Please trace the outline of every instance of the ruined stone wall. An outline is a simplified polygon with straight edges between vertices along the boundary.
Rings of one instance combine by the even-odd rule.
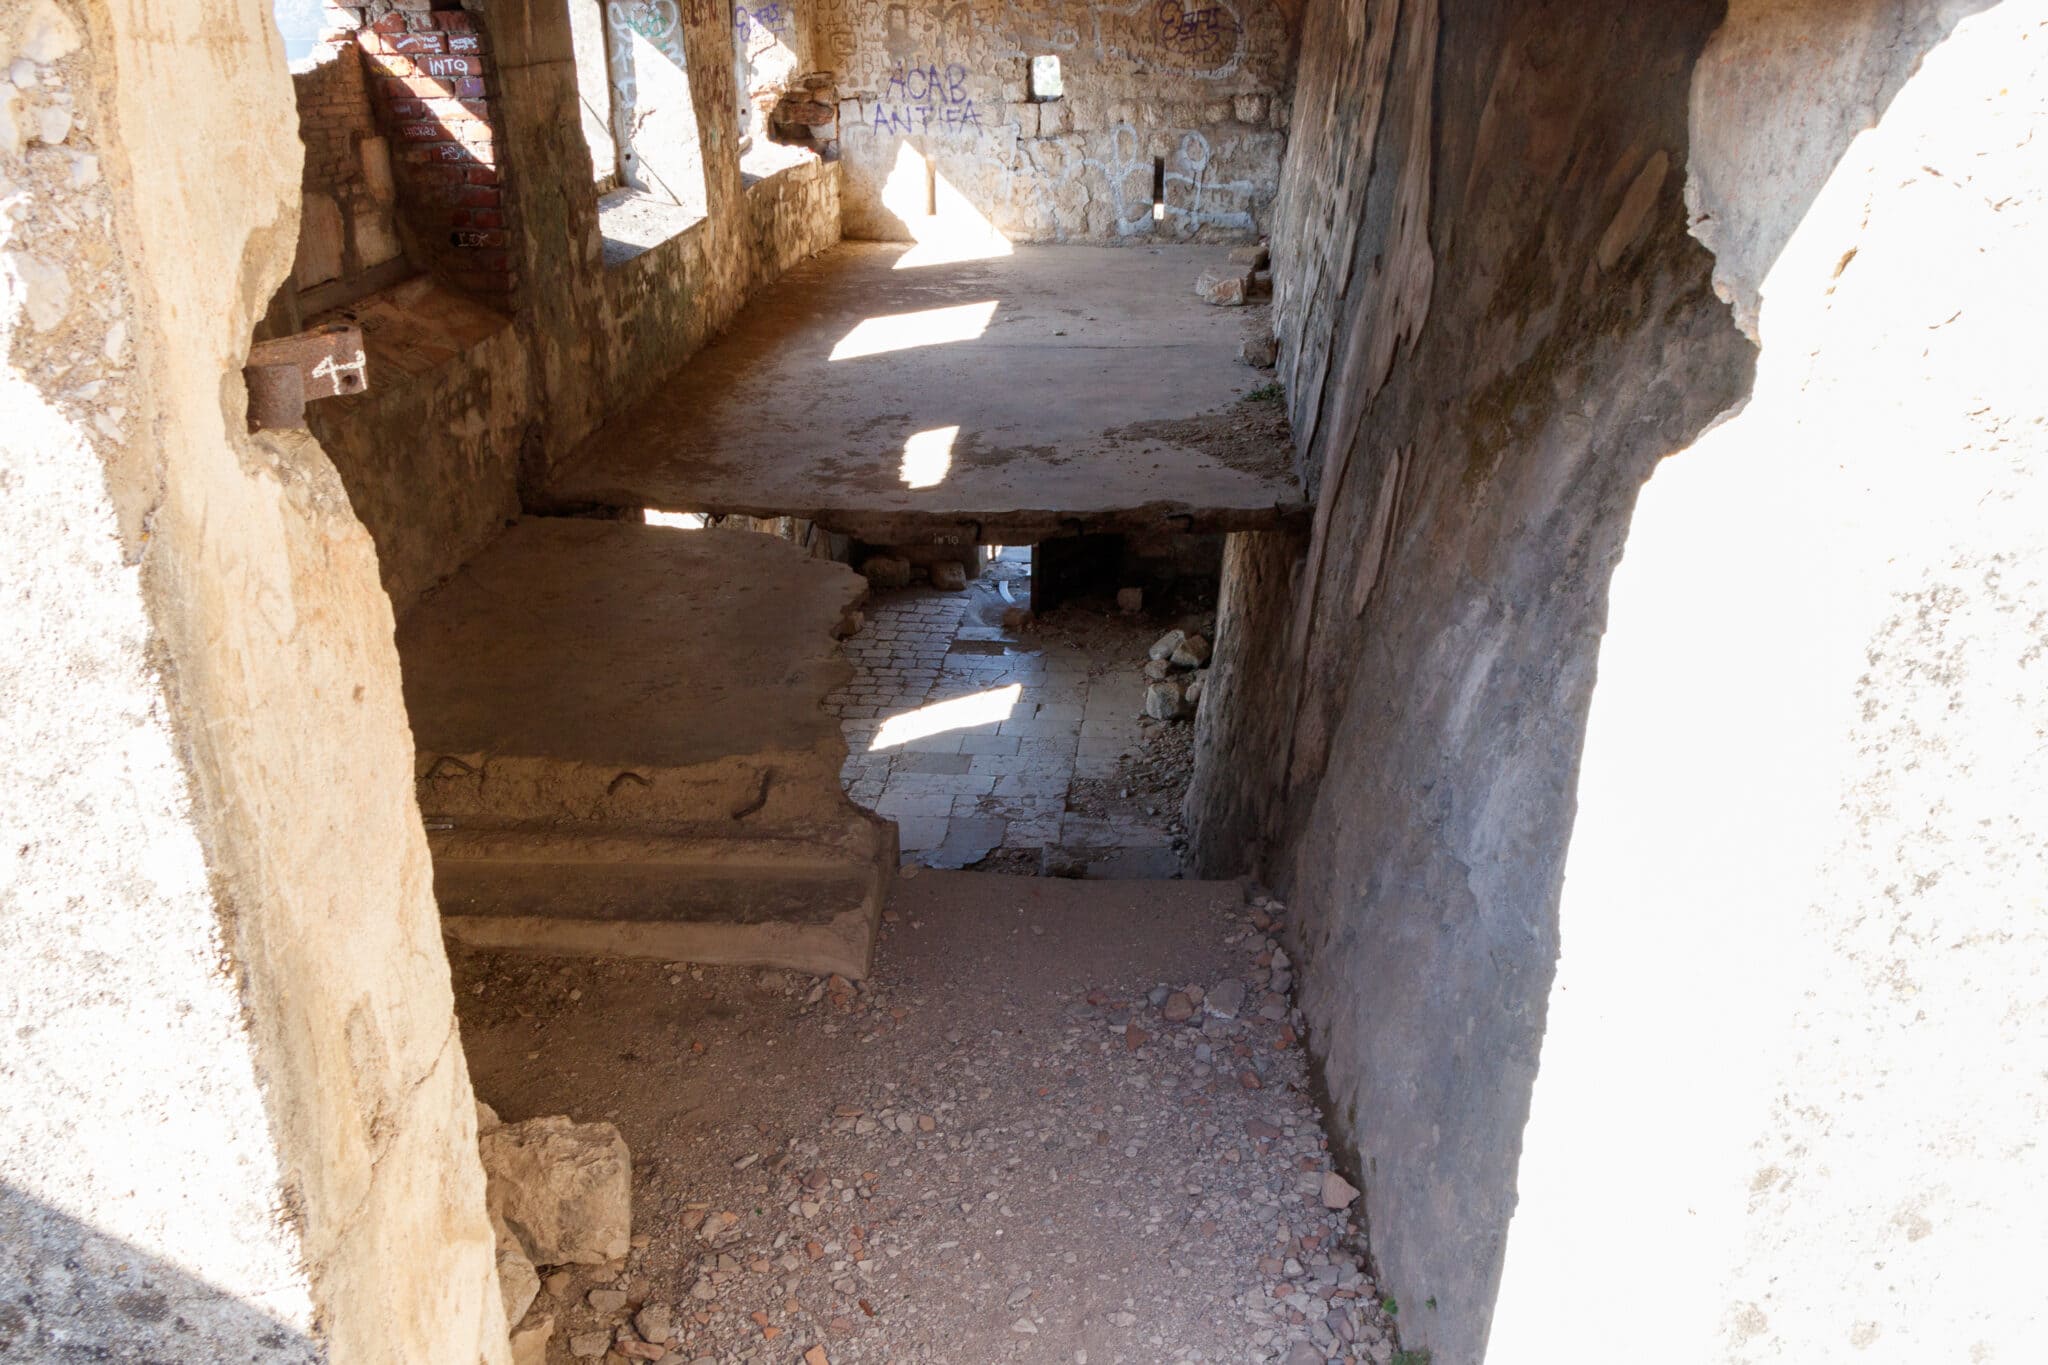
[[[992,227],[1016,241],[1245,240],[1267,230],[1285,145],[1297,5],[1273,0],[1060,0],[870,5],[851,0],[820,0],[815,19],[819,60],[838,74],[845,171],[845,232],[850,238],[920,239],[949,219]],[[1034,100],[1027,76],[1030,59],[1057,56],[1065,93],[1058,99]]]
[[[1303,1001],[1341,1138],[1354,1148],[1375,1253],[1409,1345],[1430,1348],[1440,1365],[1468,1365],[1482,1356],[1516,1189],[1517,1161],[1558,943],[1556,907],[1607,587],[1638,488],[1659,459],[1684,447],[1746,388],[1750,350],[1710,288],[1711,259],[1684,231],[1687,77],[1719,14],[1712,0],[1654,6],[1443,0],[1332,0],[1310,7],[1274,255],[1282,378],[1317,515],[1300,575],[1232,573],[1222,600],[1239,638],[1285,641],[1254,673],[1219,662],[1221,706],[1206,698],[1191,812],[1200,859],[1213,869],[1254,840],[1298,917]],[[1277,724],[1243,682],[1285,678]]]
[[[496,0],[475,12],[472,32],[485,35],[494,134],[490,172],[518,205],[518,231],[503,245],[512,319],[507,331],[448,343],[439,359],[415,372],[372,366],[370,393],[313,408],[310,418],[377,541],[388,587],[400,612],[489,541],[526,496],[538,496],[548,469],[611,411],[642,396],[727,324],[748,297],[793,264],[838,240],[838,170],[806,154],[751,184],[741,175],[733,16],[713,5],[684,6],[671,36],[684,52],[705,161],[706,216],[627,260],[609,260],[591,156],[582,132],[570,11],[561,0]]]
[[[1573,1356],[1701,1362],[2024,1354],[2044,1329],[2011,1267],[2041,1259],[2044,1169],[2026,1140],[2044,1111],[2039,981],[2046,692],[2036,682],[2048,578],[2041,385],[2022,374],[2047,280],[2040,272],[2048,19],[2038,4],[1857,3],[1625,6],[1333,2],[1311,9],[1274,250],[1282,373],[1317,511],[1313,541],[1293,578],[1233,550],[1222,609],[1240,636],[1288,639],[1260,671],[1299,687],[1277,725],[1219,658],[1190,802],[1198,854],[1211,869],[1256,851],[1301,920],[1302,998],[1340,1137],[1353,1144],[1374,1250],[1406,1341],[1443,1365],[1554,1356],[1560,1311],[1596,1287],[1601,1330]]]
[[[0,875],[0,948],[11,967],[0,1000],[10,1040],[0,1064],[0,1353],[13,1358],[503,1361],[507,1353],[467,1082],[416,807],[392,629],[370,545],[320,448],[305,436],[247,437],[240,370],[252,328],[293,263],[302,167],[279,38],[260,3],[74,5],[38,0],[0,12],[6,114],[32,114],[27,148],[0,121],[0,171],[10,212],[0,222],[1,586],[20,645],[0,663],[7,871]]]

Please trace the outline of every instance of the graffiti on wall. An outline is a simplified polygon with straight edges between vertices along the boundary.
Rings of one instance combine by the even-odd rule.
[[[775,0],[766,0],[753,6],[736,6],[734,12],[734,23],[742,38],[750,42],[768,40],[787,41],[793,37],[795,30],[794,15],[791,7]]]
[[[1065,161],[1057,174],[1040,173],[1016,182],[1030,185],[1044,215],[1055,218],[1054,202],[1060,190],[1080,179],[1110,204],[1113,232],[1120,237],[1191,235],[1205,227],[1239,230],[1256,230],[1253,208],[1260,186],[1246,179],[1220,180],[1213,177],[1211,144],[1200,131],[1184,131],[1172,157],[1166,159],[1164,174],[1166,201],[1159,218],[1155,218],[1152,196],[1154,164],[1145,154],[1145,139],[1132,124],[1122,122],[1109,131],[1107,145],[1098,153]]]
[[[967,68],[959,64],[938,65],[923,60],[901,64],[891,70],[878,99],[874,101],[863,125],[872,133],[909,134],[981,132],[983,126],[967,85]]]

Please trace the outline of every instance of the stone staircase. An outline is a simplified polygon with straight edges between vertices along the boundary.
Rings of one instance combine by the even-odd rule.
[[[415,740],[417,790],[433,856],[436,892],[449,938],[480,947],[775,966],[864,977],[897,854],[895,825],[849,802],[838,779],[846,745],[823,700],[851,672],[835,641],[855,627],[866,584],[853,572],[767,535],[540,517],[521,521],[406,615],[397,635]]]

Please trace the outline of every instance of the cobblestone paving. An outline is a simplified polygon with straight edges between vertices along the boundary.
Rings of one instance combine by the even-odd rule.
[[[844,644],[857,674],[828,704],[842,720],[850,751],[842,776],[852,799],[897,822],[905,862],[940,868],[968,867],[997,850],[1060,850],[1082,861],[1126,850],[1154,851],[1163,858],[1174,843],[1176,810],[1162,809],[1156,817],[1090,817],[1068,811],[1069,789],[1077,778],[1114,777],[1122,755],[1141,741],[1142,657],[1112,659],[980,623],[1000,600],[997,582],[1016,570],[1000,560],[965,592],[952,593],[921,587],[875,592],[867,605],[865,626]]]

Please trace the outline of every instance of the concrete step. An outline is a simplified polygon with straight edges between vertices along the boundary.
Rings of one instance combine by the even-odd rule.
[[[836,643],[866,590],[860,576],[769,536],[589,520],[531,519],[520,522],[405,617],[397,635],[416,747],[416,782],[447,936],[480,947],[778,966],[863,977],[897,854],[895,825],[849,802],[838,781],[845,743],[824,699],[851,671]]]

